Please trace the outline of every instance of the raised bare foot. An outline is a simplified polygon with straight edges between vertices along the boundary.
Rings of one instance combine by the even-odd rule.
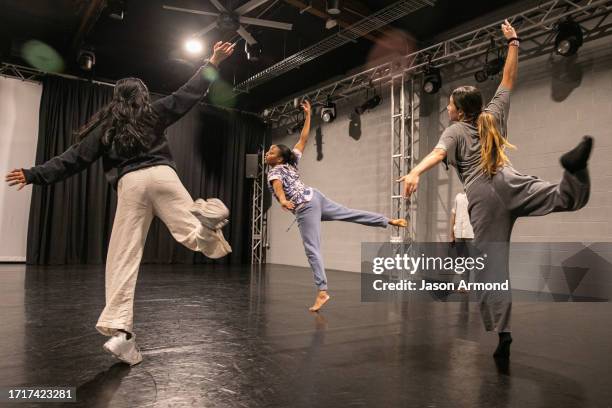
[[[319,291],[316,299],[314,304],[309,309],[309,311],[314,312],[318,312],[321,308],[330,298],[326,290],[322,290],[320,291]]]
[[[406,219],[401,218],[399,219],[393,219],[389,221],[389,224],[394,226],[401,227],[407,227],[408,225],[408,223]]]

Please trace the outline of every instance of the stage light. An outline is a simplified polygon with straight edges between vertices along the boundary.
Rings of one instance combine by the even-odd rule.
[[[332,18],[328,18],[325,23],[325,28],[329,30],[337,26],[338,25],[337,20]]]
[[[95,65],[96,61],[95,54],[92,47],[84,47],[79,50],[77,58],[77,62],[80,68],[85,71],[91,71]]]
[[[489,78],[494,76],[498,74],[503,70],[505,62],[505,57],[503,53],[502,47],[497,47],[495,40],[492,36],[490,39],[490,44],[487,50],[485,57],[485,62],[482,69],[476,72],[475,72],[474,76],[477,82],[484,82]],[[496,59],[490,60],[489,59],[490,54],[496,55]]]
[[[555,40],[555,50],[557,54],[565,57],[574,55],[583,43],[583,35],[581,26],[572,20],[568,19],[557,26],[557,34]]]
[[[299,131],[303,128],[304,124],[304,120],[300,120],[302,121],[299,121],[295,124],[293,126],[289,126],[286,130],[287,130],[287,134],[290,135],[295,133]]]
[[[333,15],[337,15],[341,13],[340,4],[340,0],[327,0],[326,3],[326,10],[328,14]]]
[[[487,61],[481,70],[476,72],[474,76],[477,82],[485,82],[489,78],[499,74],[503,69],[505,63],[505,59],[501,56],[491,61]]]
[[[249,61],[259,61],[260,58],[262,53],[262,48],[260,43],[248,44],[248,42],[245,42],[245,52]]]
[[[379,105],[380,104],[382,99],[379,94],[377,94],[365,101],[362,105],[355,108],[355,112],[359,114],[360,115],[367,111],[372,109]]]
[[[488,76],[485,70],[483,69],[484,70],[477,71],[474,75],[476,81],[480,83],[485,82],[488,78]]]
[[[335,120],[337,112],[336,111],[336,106],[335,104],[331,102],[331,98],[328,98],[327,102],[326,103],[321,109],[320,115],[322,120],[327,123],[333,122],[333,120]]]
[[[193,38],[190,39],[185,42],[185,48],[190,54],[195,55],[199,55],[202,53],[203,49],[203,45],[201,41],[197,39]]]
[[[499,57],[494,60],[488,62],[485,67],[486,67],[486,71],[489,77],[491,77],[499,74],[503,69],[505,63],[505,59],[501,57]]]
[[[117,20],[123,20],[125,11],[125,0],[109,0],[107,3],[107,7],[105,11],[110,18]]]
[[[438,92],[442,85],[442,81],[439,69],[435,67],[429,66],[425,69],[423,84],[422,88],[425,93],[430,94],[434,94]]]

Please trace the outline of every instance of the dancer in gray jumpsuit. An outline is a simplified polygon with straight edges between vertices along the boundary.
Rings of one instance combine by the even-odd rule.
[[[452,92],[447,110],[452,123],[443,133],[437,145],[426,158],[408,174],[399,180],[404,182],[404,194],[409,197],[418,187],[419,175],[443,161],[455,167],[466,191],[469,203],[470,220],[474,230],[474,243],[482,252],[490,254],[486,269],[476,278],[480,282],[502,282],[508,279],[508,246],[499,243],[509,243],[513,225],[518,217],[546,215],[552,212],[575,211],[585,206],[589,197],[590,183],[586,165],[594,142],[590,136],[585,136],[578,146],[563,155],[560,160],[565,170],[560,183],[550,183],[533,176],[524,175],[516,171],[510,164],[504,151],[506,147],[514,147],[508,142],[506,131],[510,101],[509,97],[517,76],[519,39],[513,27],[507,21],[501,26],[508,43],[508,51],[501,83],[490,103],[483,109],[482,96],[476,88],[468,86],[460,87]],[[481,291],[479,298],[480,308],[483,322],[487,331],[497,330],[499,337],[499,345],[494,353],[494,357],[509,358],[511,338],[510,332],[511,308],[512,303],[510,291]]]

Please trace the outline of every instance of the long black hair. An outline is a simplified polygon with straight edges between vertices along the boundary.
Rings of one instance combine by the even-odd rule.
[[[280,151],[280,155],[283,159],[283,163],[291,165],[296,165],[297,161],[297,158],[294,152],[287,146],[282,144],[278,144],[276,145]]]
[[[116,84],[111,102],[94,115],[89,122],[76,132],[79,138],[83,138],[95,125],[102,124],[102,142],[105,146],[112,147],[122,157],[132,157],[148,150],[153,142],[152,131],[158,122],[158,118],[152,107],[147,87],[140,79],[131,77],[119,80]]]

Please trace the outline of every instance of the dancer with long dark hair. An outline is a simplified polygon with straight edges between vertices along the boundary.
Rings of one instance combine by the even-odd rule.
[[[305,185],[300,179],[297,167],[309,137],[311,118],[311,105],[307,100],[301,104],[305,114],[304,125],[298,142],[293,149],[281,144],[271,146],[265,156],[265,160],[269,168],[267,179],[270,188],[273,194],[283,208],[293,213],[296,217],[307,257],[313,272],[318,293],[314,303],[308,310],[316,312],[330,299],[321,250],[321,221],[343,221],[384,228],[390,225],[401,227],[406,227],[408,222],[404,219],[390,219],[381,214],[347,208],[329,199],[316,189]]]
[[[508,141],[506,129],[510,103],[510,93],[516,81],[518,69],[518,51],[520,40],[511,24],[506,20],[501,28],[508,43],[508,51],[501,83],[490,103],[483,109],[483,99],[479,90],[470,86],[463,86],[452,91],[447,109],[452,124],[444,131],[432,152],[408,174],[397,181],[404,181],[404,194],[409,197],[418,187],[420,175],[442,161],[454,167],[467,193],[470,219],[474,232],[474,243],[481,251],[493,250],[496,260],[477,278],[483,282],[508,278],[508,248],[499,243],[509,243],[513,226],[518,217],[539,216],[555,212],[577,210],[585,206],[589,198],[590,184],[587,166],[593,143],[592,137],[586,135],[577,147],[561,156],[560,163],[565,170],[560,183],[551,183],[532,176],[521,174],[512,167],[505,152],[506,148],[514,148]],[[511,296],[509,292],[482,291],[479,298],[481,315],[487,332],[495,330],[499,333],[499,344],[493,356],[505,358],[509,357],[512,338],[510,332],[511,308]]]
[[[202,66],[190,80],[173,94],[151,102],[147,86],[138,78],[125,78],[116,83],[112,101],[92,117],[90,121],[77,132],[80,140],[64,153],[30,169],[16,169],[7,174],[6,180],[11,186],[16,185],[21,189],[28,184],[48,185],[65,179],[85,169],[101,156],[106,178],[117,191],[118,201],[106,262],[106,304],[95,327],[103,334],[111,337],[103,348],[127,364],[138,364],[142,359],[133,330],[133,306],[136,281],[148,230],[154,215],[162,220],[176,240],[193,251],[198,251],[211,258],[220,258],[232,252],[220,229],[227,221],[230,212],[219,199],[193,200],[178,177],[164,130],[184,115],[204,96],[212,82],[218,76],[217,67],[235,50],[232,44],[218,42],[208,63]]]

